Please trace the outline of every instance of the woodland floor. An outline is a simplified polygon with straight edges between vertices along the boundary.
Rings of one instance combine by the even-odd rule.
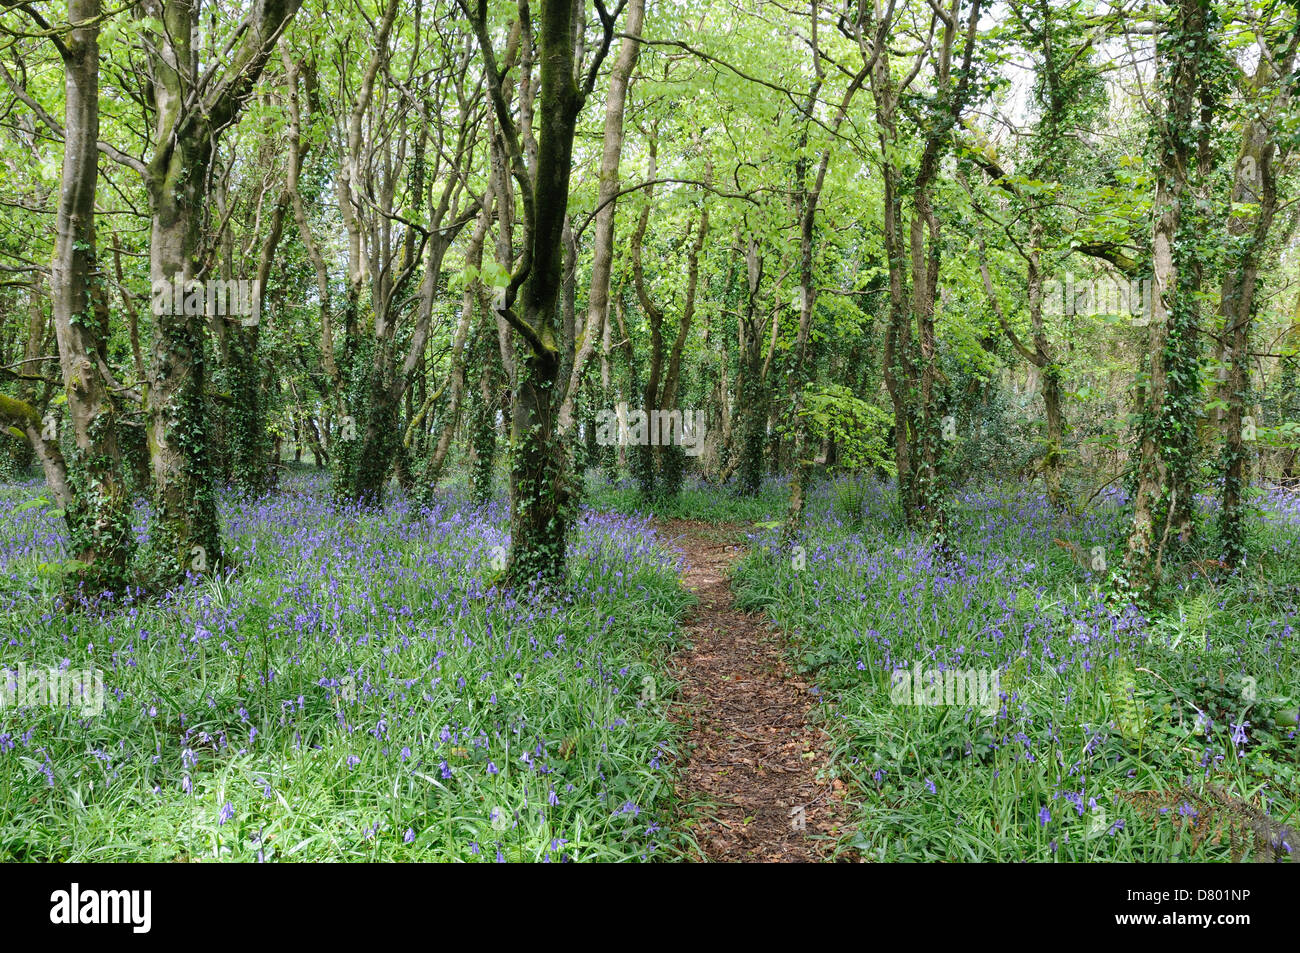
[[[678,793],[693,818],[698,845],[708,861],[811,862],[830,859],[850,811],[842,804],[842,783],[817,775],[827,762],[827,734],[809,723],[809,713],[815,703],[809,686],[786,669],[781,635],[759,614],[736,610],[727,573],[743,552],[740,527],[675,520],[663,527],[669,542],[686,554],[685,585],[700,600],[684,623],[688,646],[674,658],[675,674],[682,688],[676,720],[688,729]]]

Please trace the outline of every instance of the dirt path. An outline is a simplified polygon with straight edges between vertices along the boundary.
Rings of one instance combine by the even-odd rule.
[[[814,703],[808,686],[785,669],[781,638],[760,615],[735,610],[727,572],[743,551],[741,529],[678,519],[661,527],[669,542],[685,551],[685,585],[701,600],[684,626],[691,648],[676,655],[674,668],[683,690],[676,719],[689,729],[678,791],[695,821],[697,841],[710,861],[801,862],[829,859],[848,812],[840,802],[840,783],[815,777],[826,762],[825,733],[808,725],[807,716]]]

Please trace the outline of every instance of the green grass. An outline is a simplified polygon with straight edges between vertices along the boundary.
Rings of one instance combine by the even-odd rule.
[[[1082,519],[1054,522],[1032,498],[1014,493],[968,494],[953,510],[958,557],[947,564],[895,526],[882,490],[857,530],[840,518],[834,495],[823,488],[798,560],[765,530],[736,573],[740,606],[767,611],[790,635],[792,662],[814,680],[825,703],[819,710],[836,744],[830,773],[849,781],[857,811],[857,829],[844,847],[874,860],[1021,860],[1118,861],[1229,860],[1233,852],[1225,821],[1250,814],[1246,807],[1206,809],[1213,787],[1269,813],[1277,821],[1298,827],[1300,745],[1294,723],[1299,677],[1300,525],[1270,520],[1256,530],[1252,569],[1242,577],[1216,582],[1179,572],[1147,613],[1108,604],[1102,593],[1105,573],[1083,568],[1054,538],[1063,538],[1117,560],[1122,537],[1122,509],[1108,505]],[[963,670],[998,669],[1002,694],[994,715],[968,705],[917,705],[893,693],[892,671],[921,659],[924,673],[941,665]],[[1247,743],[1233,743],[1233,725],[1245,723]]]
[[[423,517],[396,506],[374,514],[321,503],[325,487],[309,478],[268,501],[224,506],[227,541],[240,567],[227,577],[195,583],[168,599],[108,606],[88,615],[52,609],[58,574],[42,568],[59,524],[36,509],[8,519],[0,598],[1,664],[102,669],[108,700],[99,716],[44,706],[0,708],[0,859],[68,861],[141,860],[494,860],[637,860],[679,855],[690,843],[674,826],[670,767],[679,737],[665,715],[674,687],[663,667],[689,596],[680,588],[675,559],[661,551],[644,523],[601,517],[583,523],[574,549],[572,591],[559,603],[483,592],[505,530],[505,510],[450,503]],[[33,488],[8,488],[5,500],[29,496]]]
[[[296,474],[269,500],[223,503],[224,530],[236,570],[160,599],[109,605],[78,615],[57,610],[62,524],[43,507],[19,508],[40,493],[36,483],[0,488],[0,666],[99,668],[110,696],[100,715],[44,706],[0,708],[0,858],[15,860],[643,860],[697,856],[671,772],[682,738],[667,716],[676,691],[665,667],[691,596],[681,588],[678,563],[645,520],[649,514],[748,527],[752,548],[735,573],[739,608],[764,610],[789,633],[790,661],[816,685],[834,748],[827,774],[847,781],[856,815],[843,851],[872,860],[1229,860],[1237,853],[1223,826],[1233,808],[1210,807],[1218,790],[1297,827],[1300,748],[1294,723],[1300,688],[1300,518],[1274,507],[1255,522],[1250,570],[1227,580],[1208,580],[1175,561],[1167,587],[1142,611],[1108,602],[1104,578],[1056,540],[1115,563],[1123,541],[1123,508],[1105,500],[1082,516],[1053,518],[1035,497],[1014,489],[961,493],[952,510],[956,556],[946,563],[901,527],[892,493],[876,485],[820,484],[810,494],[807,530],[793,553],[775,544],[788,489],[773,480],[752,500],[712,487],[688,486],[676,502],[646,506],[628,486],[589,486],[587,516],[574,537],[571,592],[558,602],[485,591],[507,531],[504,506],[470,507],[459,483],[434,511],[414,514],[399,500],[380,513],[331,506],[322,475]],[[996,669],[1001,693],[995,706],[899,704],[890,677],[920,660],[925,668]],[[1214,551],[1209,532],[1188,560]]]

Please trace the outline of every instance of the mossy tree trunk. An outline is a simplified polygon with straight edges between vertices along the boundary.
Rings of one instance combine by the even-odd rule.
[[[1139,425],[1136,477],[1130,524],[1120,583],[1132,592],[1143,592],[1158,581],[1159,530],[1171,516],[1170,452],[1177,444],[1184,408],[1171,401],[1171,377],[1188,376],[1196,369],[1182,365],[1186,350],[1179,344],[1192,330],[1186,321],[1189,314],[1186,237],[1183,227],[1184,208],[1192,197],[1190,179],[1196,135],[1194,125],[1209,40],[1207,7],[1199,0],[1179,0],[1168,32],[1159,45],[1158,68],[1165,112],[1157,135],[1158,157],[1156,192],[1152,211],[1154,222],[1152,252],[1153,291],[1151,297],[1148,349],[1150,361]]]
[[[647,442],[636,447],[637,461],[635,468],[643,497],[651,500],[672,499],[680,491],[684,470],[684,431],[673,429],[681,418],[671,417],[677,408],[683,354],[694,318],[699,274],[699,262],[709,229],[708,206],[702,201],[698,220],[688,224],[687,235],[695,234],[687,252],[687,279],[684,299],[672,345],[668,347],[664,334],[666,314],[651,295],[645,276],[644,247],[654,196],[654,186],[650,185],[645,188],[645,201],[630,243],[634,284],[638,301],[650,327],[649,371],[641,397],[641,406],[646,418]],[[652,127],[648,144],[649,162],[646,178],[652,183],[656,176],[658,140],[657,128]],[[711,169],[705,176],[706,187],[711,176]]]
[[[440,422],[438,439],[425,461],[420,478],[420,492],[425,500],[431,499],[448,457],[453,437],[460,422],[463,400],[467,385],[466,363],[469,351],[467,345],[476,310],[486,311],[479,281],[468,281],[462,295],[461,312],[453,339],[448,379],[445,385],[448,393]],[[468,244],[465,257],[466,268],[476,271],[481,268],[486,235],[493,215],[493,197],[490,185]],[[490,358],[490,350],[483,357]]]
[[[1279,116],[1286,115],[1292,99],[1292,80],[1286,78],[1295,71],[1300,31],[1296,31],[1288,38],[1263,37],[1261,42],[1281,48],[1271,56],[1261,57],[1254,75],[1243,80],[1244,92],[1265,103],[1244,124],[1234,177],[1228,225],[1229,253],[1223,273],[1219,299],[1228,370],[1220,395],[1225,407],[1222,423],[1223,446],[1219,467],[1223,482],[1219,520],[1219,530],[1224,562],[1234,567],[1243,563],[1247,555],[1244,493],[1249,477],[1249,438],[1253,435],[1245,411],[1250,383],[1249,354],[1259,270],[1279,201],[1276,163]],[[1283,376],[1289,368],[1280,367]]]
[[[802,525],[806,493],[812,476],[813,461],[808,422],[804,417],[805,391],[816,364],[811,352],[813,323],[817,292],[815,280],[816,218],[834,149],[824,149],[815,169],[807,157],[808,134],[824,79],[818,43],[818,9],[814,3],[809,26],[812,58],[816,64],[814,81],[802,106],[804,120],[799,147],[800,158],[795,165],[794,195],[800,238],[799,263],[799,291],[796,302],[799,314],[791,375],[791,412],[788,426],[793,438],[791,447],[793,474],[782,535],[787,544]],[[836,136],[848,113],[853,99],[868,77],[873,65],[864,52],[864,63],[845,91],[830,126],[830,133]]]
[[[204,219],[207,175],[221,134],[237,120],[283,30],[296,11],[301,0],[262,0],[218,72],[198,96],[199,51],[192,46],[198,6],[189,0],[155,0],[146,7],[159,24],[148,31],[151,88],[154,111],[153,152],[144,174],[151,212],[150,261],[151,281],[186,285],[196,277],[195,256]],[[208,379],[204,322],[205,308],[167,307],[156,317],[147,399],[150,456],[154,480],[155,521],[151,533],[151,572],[161,585],[192,572],[210,571],[221,563],[221,539],[209,455]]]
[[[569,454],[560,436],[558,416],[569,386],[565,370],[574,366],[572,329],[562,327],[559,313],[565,228],[574,137],[578,118],[614,37],[615,16],[596,0],[603,35],[585,71],[578,59],[574,3],[546,2],[535,17],[525,4],[520,5],[521,21],[536,24],[540,80],[536,105],[536,151],[529,168],[491,41],[486,0],[460,0],[462,9],[474,26],[506,158],[523,202],[526,244],[505,291],[501,316],[523,340],[512,399],[510,453],[511,545],[503,580],[519,586],[538,579],[546,585],[563,581],[575,493]]]
[[[56,221],[56,239],[51,271],[51,292],[61,368],[76,449],[68,468],[71,495],[67,512],[71,535],[70,552],[80,565],[79,578],[88,588],[121,590],[125,585],[134,543],[130,495],[123,475],[118,445],[119,409],[107,361],[108,309],[96,256],[95,201],[98,180],[99,94],[99,0],[69,0],[68,17],[73,26],[63,47],[66,98],[62,181]]]
[[[953,132],[976,91],[972,72],[982,0],[970,3],[962,23],[964,0],[951,0],[941,15],[942,29],[935,43],[922,50],[901,84],[894,78],[887,44],[894,24],[892,8],[881,18],[858,17],[858,39],[870,66],[870,78],[881,150],[884,193],[884,242],[889,271],[889,317],[883,356],[884,376],[895,414],[895,448],[901,509],[908,524],[925,528],[941,546],[947,542],[946,498],[942,482],[945,430],[942,415],[936,329],[936,305],[943,243],[940,217],[933,203],[941,161],[953,143]],[[900,154],[899,109],[908,84],[918,76],[926,58],[931,61],[935,93],[922,120],[920,157],[910,178],[894,157]],[[904,234],[903,199],[910,194],[912,217]],[[960,60],[956,58],[956,44],[964,31]]]

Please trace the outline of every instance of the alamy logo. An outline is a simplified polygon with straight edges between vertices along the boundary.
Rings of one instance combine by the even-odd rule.
[[[1071,273],[1067,273],[1065,283],[1053,280],[1045,282],[1043,288],[1043,310],[1048,315],[1128,315],[1134,326],[1145,326],[1150,320],[1152,301],[1152,279],[1123,281],[1108,277],[1093,279],[1078,279]]]
[[[9,707],[53,707],[60,708],[79,707],[83,715],[96,715],[102,713],[104,706],[104,689],[102,672],[95,670],[62,670],[55,668],[28,670],[25,665],[21,664],[13,671],[0,666],[0,710]]]
[[[153,282],[151,293],[151,305],[153,315],[222,316],[243,316],[242,325],[251,327],[257,324],[260,301],[261,281],[240,279],[183,280],[177,275],[171,281],[161,280]]]
[[[81,890],[78,883],[74,882],[69,890],[54,891],[50,897],[52,905],[50,920],[52,924],[61,925],[94,924],[130,924],[136,934],[148,933],[151,928],[151,890]]]
[[[912,671],[901,669],[893,671],[891,686],[891,702],[896,705],[936,706],[953,705],[963,706],[968,705],[977,706],[986,715],[996,714],[1000,707],[1000,675],[997,669],[922,669],[919,661],[914,664]]]
[[[621,402],[613,409],[604,409],[597,413],[595,441],[600,446],[622,445],[681,446],[688,457],[699,456],[703,449],[705,430],[704,415],[702,411],[656,410],[629,409],[627,402]]]

